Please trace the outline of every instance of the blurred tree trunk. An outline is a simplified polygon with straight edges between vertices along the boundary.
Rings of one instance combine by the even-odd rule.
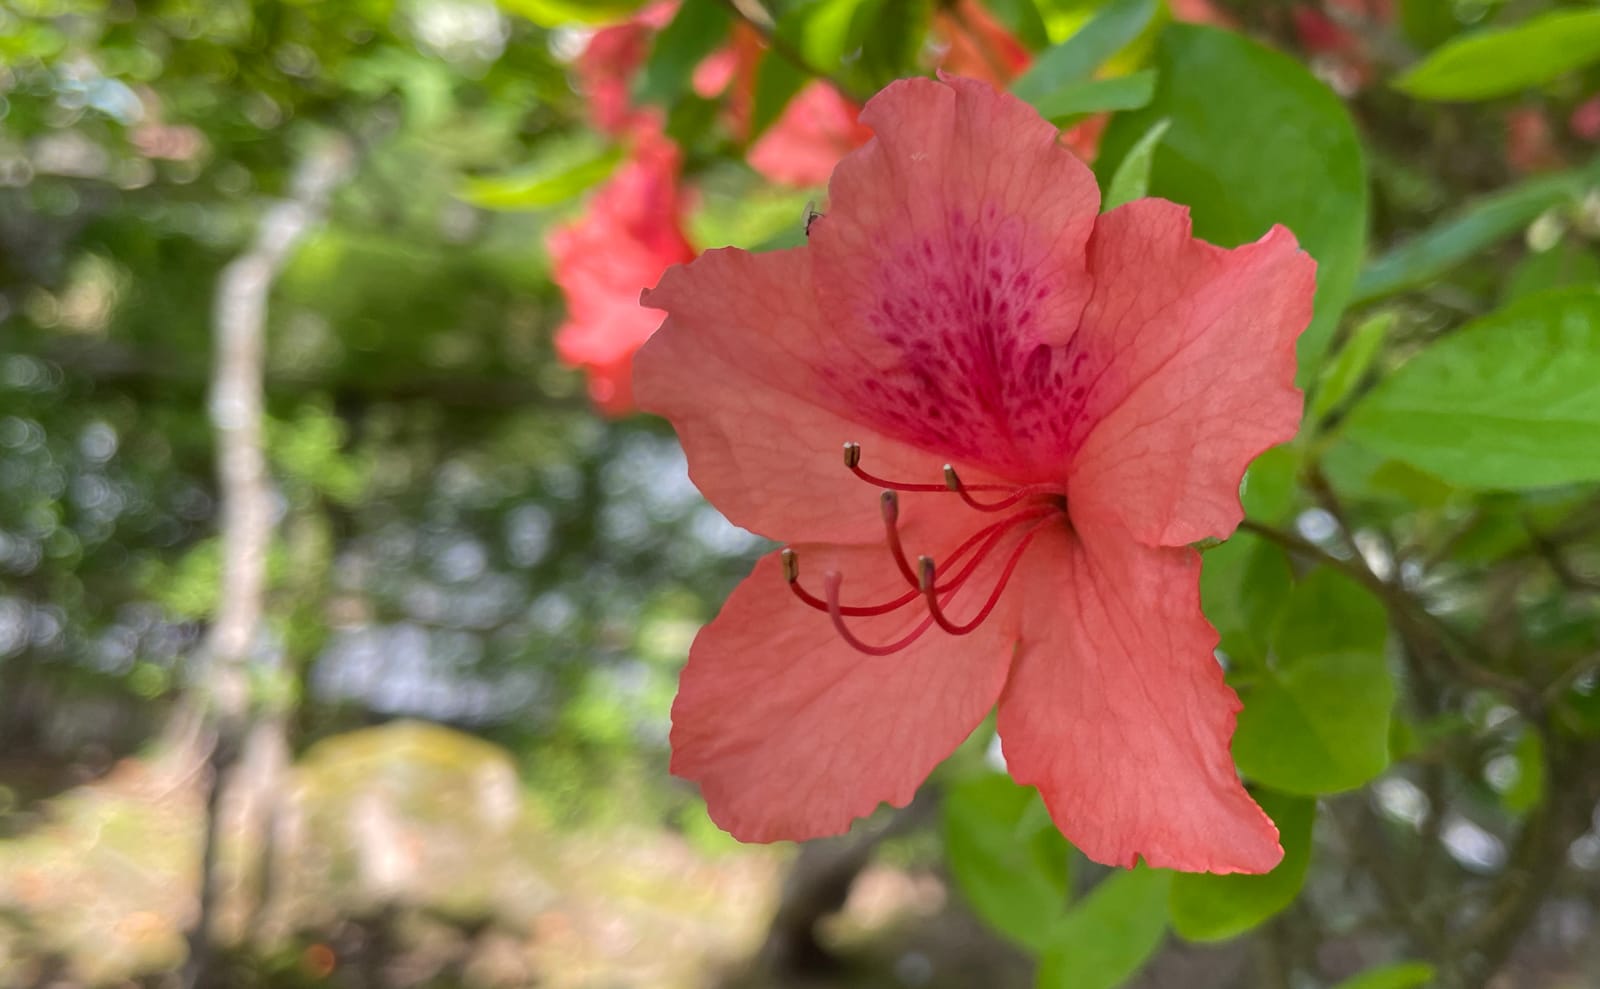
[[[353,151],[343,139],[331,139],[312,148],[294,170],[289,197],[267,208],[251,246],[221,272],[213,309],[214,350],[208,409],[215,438],[219,490],[222,569],[217,613],[201,648],[202,672],[194,692],[175,721],[179,735],[188,734],[195,761],[204,761],[205,822],[200,866],[198,908],[189,937],[190,955],[182,977],[186,988],[220,984],[215,964],[216,922],[223,885],[218,874],[225,834],[242,850],[254,846],[249,837],[262,835],[289,754],[282,713],[262,716],[252,702],[251,667],[259,658],[274,510],[263,433],[263,392],[266,314],[272,284],[300,243],[321,218],[333,190],[350,170]]]
[[[881,822],[859,826],[846,836],[805,842],[785,879],[780,898],[757,963],[766,972],[786,978],[821,975],[838,969],[839,962],[818,940],[817,926],[822,920],[844,908],[856,879],[871,863],[880,845],[886,840],[910,834],[936,821],[941,794],[935,783],[924,784],[913,801]]]

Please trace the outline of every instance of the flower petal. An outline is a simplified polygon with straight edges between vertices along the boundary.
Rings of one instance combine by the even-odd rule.
[[[582,217],[550,234],[548,243],[553,278],[566,298],[568,318],[556,332],[556,350],[563,363],[589,371],[591,396],[606,413],[620,415],[632,410],[630,367],[635,350],[658,328],[662,314],[639,306],[640,290],[657,282],[668,266],[689,260],[695,254],[680,225],[683,209],[678,183],[682,157],[676,145],[651,126],[637,127],[628,158],[595,194]]]
[[[1295,385],[1295,340],[1311,319],[1315,264],[1282,226],[1252,244],[1227,251],[1193,238],[1187,209],[1153,198],[1127,204],[1100,217],[1089,251],[1096,291],[1072,344],[1091,359],[1092,379],[1084,405],[1087,433],[1071,464],[1069,493],[1074,521],[1081,526],[1120,525],[1146,544],[1175,546],[1230,534],[1242,517],[1238,488],[1247,465],[1261,452],[1296,435],[1303,399]]]
[[[862,443],[865,469],[897,481],[939,484],[944,459],[888,439],[856,421],[852,411],[825,382],[839,330],[824,326],[813,301],[811,255],[803,248],[755,255],[735,249],[710,250],[689,265],[669,270],[657,288],[645,294],[645,304],[670,313],[664,325],[636,356],[634,385],[641,407],[671,419],[685,448],[692,480],[705,496],[735,524],[776,540],[883,544],[884,529],[877,510],[878,489],[861,481],[841,464],[841,448],[846,441]],[[901,515],[904,527],[917,528],[919,517],[950,509],[953,494],[904,497]],[[969,483],[983,480],[986,475],[963,473]]]
[[[1198,588],[1200,556],[1188,548],[1149,548],[1113,533],[1075,534],[1051,532],[1026,555],[1018,580],[1026,590],[1020,605],[1021,637],[1016,663],[999,704],[998,728],[1010,773],[1020,782],[1037,786],[1060,830],[1092,860],[1131,868],[1140,856],[1151,866],[1194,871],[1261,873],[1272,869],[1282,856],[1275,826],[1244,792],[1228,752],[1239,704],[1212,653],[1218,637],[1201,613]]]
[[[1007,600],[972,634],[958,638],[933,629],[902,652],[880,657],[859,653],[841,639],[828,616],[797,601],[786,587],[777,554],[765,556],[694,642],[673,709],[672,773],[699,782],[713,820],[744,841],[799,840],[840,833],[885,802],[904,807],[933,767],[966,738],[990,710],[1004,683],[1016,629],[1015,605]],[[905,589],[881,548],[801,547],[802,579],[820,593],[820,573],[833,568],[846,575],[841,594],[847,603],[884,600]],[[915,603],[892,616],[847,620],[862,638],[877,643],[891,642],[922,620],[927,611]],[[989,560],[974,582],[987,592],[998,559]],[[972,605],[958,592],[958,618]]]
[[[1054,346],[1070,337],[1089,294],[1085,247],[1094,223],[1099,192],[1087,167],[1060,144],[1058,131],[1025,103],[978,81],[951,77],[942,82],[916,78],[893,83],[868,104],[860,118],[876,132],[873,141],[842,159],[830,185],[830,212],[813,226],[817,302],[828,324],[846,337],[840,344],[839,374],[831,383],[863,420],[915,446],[941,449],[959,460],[1016,474],[1035,460],[1030,431],[1044,406],[1058,408]]]

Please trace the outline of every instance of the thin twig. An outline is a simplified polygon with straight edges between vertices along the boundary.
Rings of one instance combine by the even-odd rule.
[[[1320,562],[1356,580],[1380,598],[1396,618],[1408,622],[1420,632],[1440,646],[1440,655],[1449,662],[1449,672],[1459,679],[1476,686],[1502,693],[1524,712],[1538,710],[1538,693],[1521,681],[1501,675],[1481,664],[1486,658],[1471,639],[1429,611],[1416,599],[1399,587],[1383,580],[1358,560],[1341,558],[1300,537],[1257,521],[1246,519],[1239,528],[1266,539],[1297,555]]]

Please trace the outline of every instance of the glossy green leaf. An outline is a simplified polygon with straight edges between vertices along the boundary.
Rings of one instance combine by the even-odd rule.
[[[1467,101],[1497,97],[1542,84],[1600,60],[1600,10],[1555,11],[1511,27],[1484,30],[1447,42],[1394,84],[1412,96],[1430,100]]]
[[[1312,830],[1316,808],[1315,800],[1282,795],[1271,791],[1259,791],[1253,795],[1277,825],[1285,857],[1273,871],[1264,875],[1179,874],[1173,878],[1169,901],[1173,929],[1187,940],[1204,942],[1226,940],[1246,932],[1285,909],[1302,889],[1310,859]]]
[[[1445,221],[1377,257],[1360,273],[1351,300],[1357,305],[1427,284],[1472,256],[1522,230],[1544,211],[1565,203],[1578,201],[1600,181],[1600,158],[1582,168],[1523,181],[1507,189],[1473,201]]]
[[[471,178],[464,182],[459,193],[462,199],[481,208],[504,211],[539,210],[569,202],[606,178],[614,171],[622,156],[621,148],[604,146],[592,139],[585,138],[574,141],[548,144],[543,154],[527,167],[502,175]]]
[[[1123,158],[1106,187],[1102,202],[1102,211],[1108,211],[1133,200],[1147,196],[1154,152],[1172,121],[1165,118],[1152,124]]]
[[[1115,989],[1146,964],[1164,939],[1168,918],[1167,900],[1172,874],[1141,867],[1130,871],[1113,873],[1093,889],[1081,902],[1075,905],[1051,934],[1049,945],[1041,956],[1036,985],[1041,989]]]
[[[600,24],[624,18],[644,5],[647,0],[497,0],[498,6],[505,11],[525,18],[545,27],[559,27],[576,23]]]
[[[1411,989],[1432,984],[1436,971],[1432,965],[1421,962],[1404,962],[1374,968],[1339,983],[1333,989]]]
[[[1147,105],[1153,97],[1156,83],[1156,71],[1147,69],[1124,76],[1086,81],[1063,87],[1032,101],[1039,113],[1047,119],[1057,122],[1091,113],[1136,109]]]
[[[1274,641],[1274,663],[1239,684],[1244,703],[1233,741],[1234,759],[1247,778],[1284,793],[1307,795],[1342,792],[1365,784],[1384,770],[1389,762],[1390,713],[1394,700],[1394,686],[1384,652],[1387,628],[1385,609],[1363,587],[1334,570],[1318,569],[1296,586]]]
[[[1371,367],[1396,319],[1393,312],[1381,312],[1365,320],[1356,326],[1328,366],[1309,403],[1306,418],[1309,423],[1319,422],[1348,398]]]
[[[1523,300],[1444,337],[1392,373],[1354,407],[1345,423],[1345,433],[1365,446],[1460,486],[1515,490],[1600,479],[1600,289],[1566,289]]]
[[[1099,66],[1141,34],[1153,18],[1158,6],[1156,0],[1114,0],[1079,30],[1061,43],[1040,54],[1027,71],[1013,82],[1010,90],[1020,98],[1036,105],[1066,87],[1089,79]]]
[[[1067,914],[1070,846],[1055,828],[1035,790],[1018,785],[1001,773],[965,780],[951,787],[943,803],[943,830],[949,867],[965,898],[983,920],[1000,933],[1031,951],[1043,951],[1056,927]]]
[[[1276,223],[1286,224],[1319,263],[1315,319],[1299,340],[1300,382],[1311,380],[1348,296],[1364,249],[1367,203],[1365,166],[1358,139],[1344,104],[1297,61],[1232,33],[1190,25],[1171,25],[1162,35],[1155,64],[1160,74],[1155,97],[1144,110],[1117,115],[1108,129],[1096,167],[1104,181],[1156,121],[1169,117],[1173,123],[1154,153],[1149,192],[1191,206],[1196,236],[1227,246],[1254,241]]]
[[[1206,550],[1202,556],[1201,592],[1204,612],[1221,636],[1220,647],[1235,664],[1258,666],[1266,661],[1272,639],[1288,603],[1293,583],[1289,561],[1281,549],[1248,533],[1238,533],[1224,543]]]
[[[728,7],[719,0],[684,0],[671,21],[656,36],[639,78],[637,97],[642,101],[670,107],[689,89],[693,73],[702,60],[725,43],[734,19]]]

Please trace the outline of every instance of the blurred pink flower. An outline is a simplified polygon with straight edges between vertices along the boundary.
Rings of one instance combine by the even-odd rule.
[[[1506,116],[1506,161],[1513,171],[1523,175],[1556,170],[1565,167],[1567,163],[1556,143],[1554,130],[1544,108],[1536,106],[1522,106],[1511,109]]]
[[[1600,141],[1600,94],[1587,99],[1574,108],[1569,118],[1569,129],[1573,136],[1588,142]]]

